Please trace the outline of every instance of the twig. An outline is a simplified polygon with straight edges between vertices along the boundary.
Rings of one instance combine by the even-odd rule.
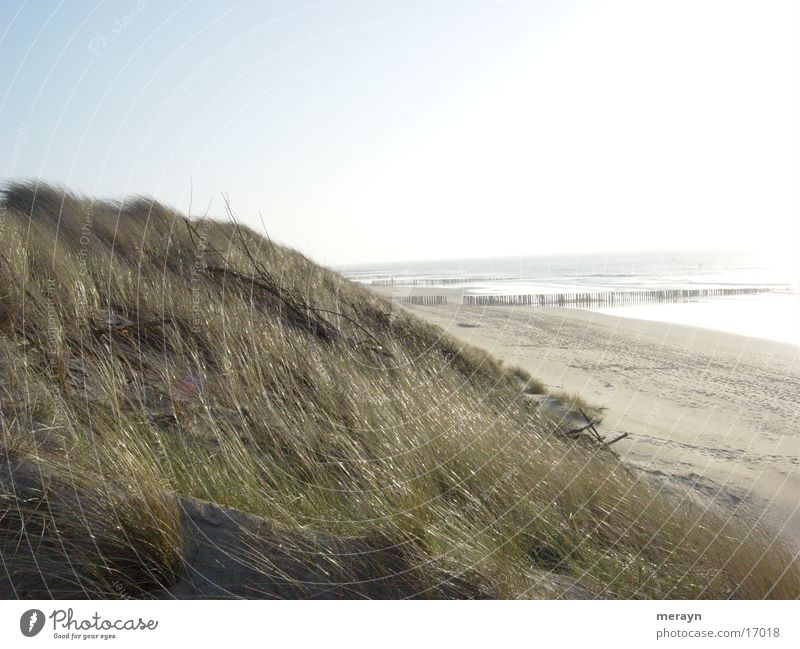
[[[373,344],[370,348],[374,351],[390,357],[394,356],[384,348],[381,342],[372,332],[352,318],[340,312],[316,307],[276,282],[272,274],[252,252],[231,207],[229,197],[223,193],[222,196],[227,214],[232,222],[243,252],[252,266],[255,276],[237,271],[229,267],[227,259],[211,245],[206,245],[222,262],[222,266],[205,266],[208,272],[232,277],[242,283],[263,290],[274,297],[289,310],[291,317],[299,323],[304,321],[314,332],[326,339],[337,337],[347,341],[356,346],[362,346],[365,341],[353,340],[321,314],[333,315],[350,323],[366,334],[371,340]],[[187,219],[186,225],[192,235],[200,236],[194,225],[190,224]],[[267,234],[267,239],[274,256],[275,248]]]
[[[301,306],[288,292],[275,285],[270,278],[263,279],[255,276],[244,274],[227,267],[208,266],[207,270],[212,273],[220,274],[226,277],[231,277],[246,285],[261,289],[279,300],[289,311],[292,316],[298,321],[305,320],[307,324],[311,325],[326,338],[331,338],[340,333],[338,329],[322,317],[310,318],[310,307]]]
[[[239,224],[231,207],[229,197],[223,193],[222,196],[225,206],[226,212],[228,216],[234,224],[234,229],[238,236],[245,254],[254,268],[263,279],[270,276],[270,274],[260,261],[259,262],[251,252],[242,232]]]
[[[264,233],[270,246],[271,252],[274,260],[275,252],[275,247],[269,234],[266,228],[262,212],[259,210],[258,212]]]

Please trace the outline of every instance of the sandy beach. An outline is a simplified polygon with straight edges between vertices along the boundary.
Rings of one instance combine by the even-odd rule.
[[[631,436],[615,445],[624,459],[657,476],[678,480],[733,511],[753,512],[790,543],[800,548],[800,407],[800,353],[797,346],[692,327],[645,321],[576,309],[519,307],[461,307],[460,289],[377,287],[383,295],[448,295],[450,306],[425,307],[406,304],[400,307],[441,326],[461,341],[487,349],[508,364],[522,366],[554,391],[566,390],[605,410],[602,428],[607,433],[628,432]]]

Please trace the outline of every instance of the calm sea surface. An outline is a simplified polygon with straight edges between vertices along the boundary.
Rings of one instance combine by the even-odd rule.
[[[351,266],[338,269],[354,281],[365,283],[393,281],[395,285],[459,286],[468,294],[499,295],[647,290],[761,288],[771,291],[756,295],[729,296],[680,302],[654,303],[623,306],[595,306],[586,308],[629,317],[697,326],[800,345],[800,271],[796,260],[776,259],[768,256],[742,252],[692,251],[493,258],[378,264]]]

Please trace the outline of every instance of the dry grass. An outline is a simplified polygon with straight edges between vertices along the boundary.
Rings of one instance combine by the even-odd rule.
[[[579,394],[565,391],[558,390],[551,393],[552,396],[563,404],[570,412],[580,416],[581,412],[596,423],[602,422],[603,418],[603,408],[592,405],[583,399]]]
[[[22,497],[4,481],[0,497],[3,566],[19,573],[43,561],[54,595],[144,596],[180,571],[179,517],[171,495],[194,496],[265,516],[293,528],[308,527],[336,534],[378,534],[393,541],[406,562],[415,566],[435,597],[442,575],[454,575],[497,597],[538,597],[541,571],[561,572],[597,595],[607,597],[798,597],[800,575],[790,556],[757,527],[687,498],[669,497],[648,480],[627,470],[612,453],[561,439],[520,393],[519,378],[495,361],[290,250],[228,223],[187,219],[145,198],[119,203],[93,201],[50,188],[16,184],[5,191],[0,229],[0,404],[3,462],[46,468],[47,484],[28,485],[39,497]]]
[[[506,371],[519,382],[521,390],[526,394],[535,395],[543,395],[548,393],[548,389],[544,383],[533,377],[525,369],[518,366],[513,366]]]

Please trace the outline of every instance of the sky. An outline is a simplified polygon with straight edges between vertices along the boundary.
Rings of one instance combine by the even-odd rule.
[[[528,0],[282,0],[241,2],[126,0],[79,2],[2,0],[0,14],[0,180],[39,179],[90,195],[112,198],[136,194],[150,195],[180,210],[224,216],[221,193],[227,193],[238,219],[327,265],[413,260],[659,249],[755,249],[794,259],[800,247],[800,7],[795,0],[544,1]]]

